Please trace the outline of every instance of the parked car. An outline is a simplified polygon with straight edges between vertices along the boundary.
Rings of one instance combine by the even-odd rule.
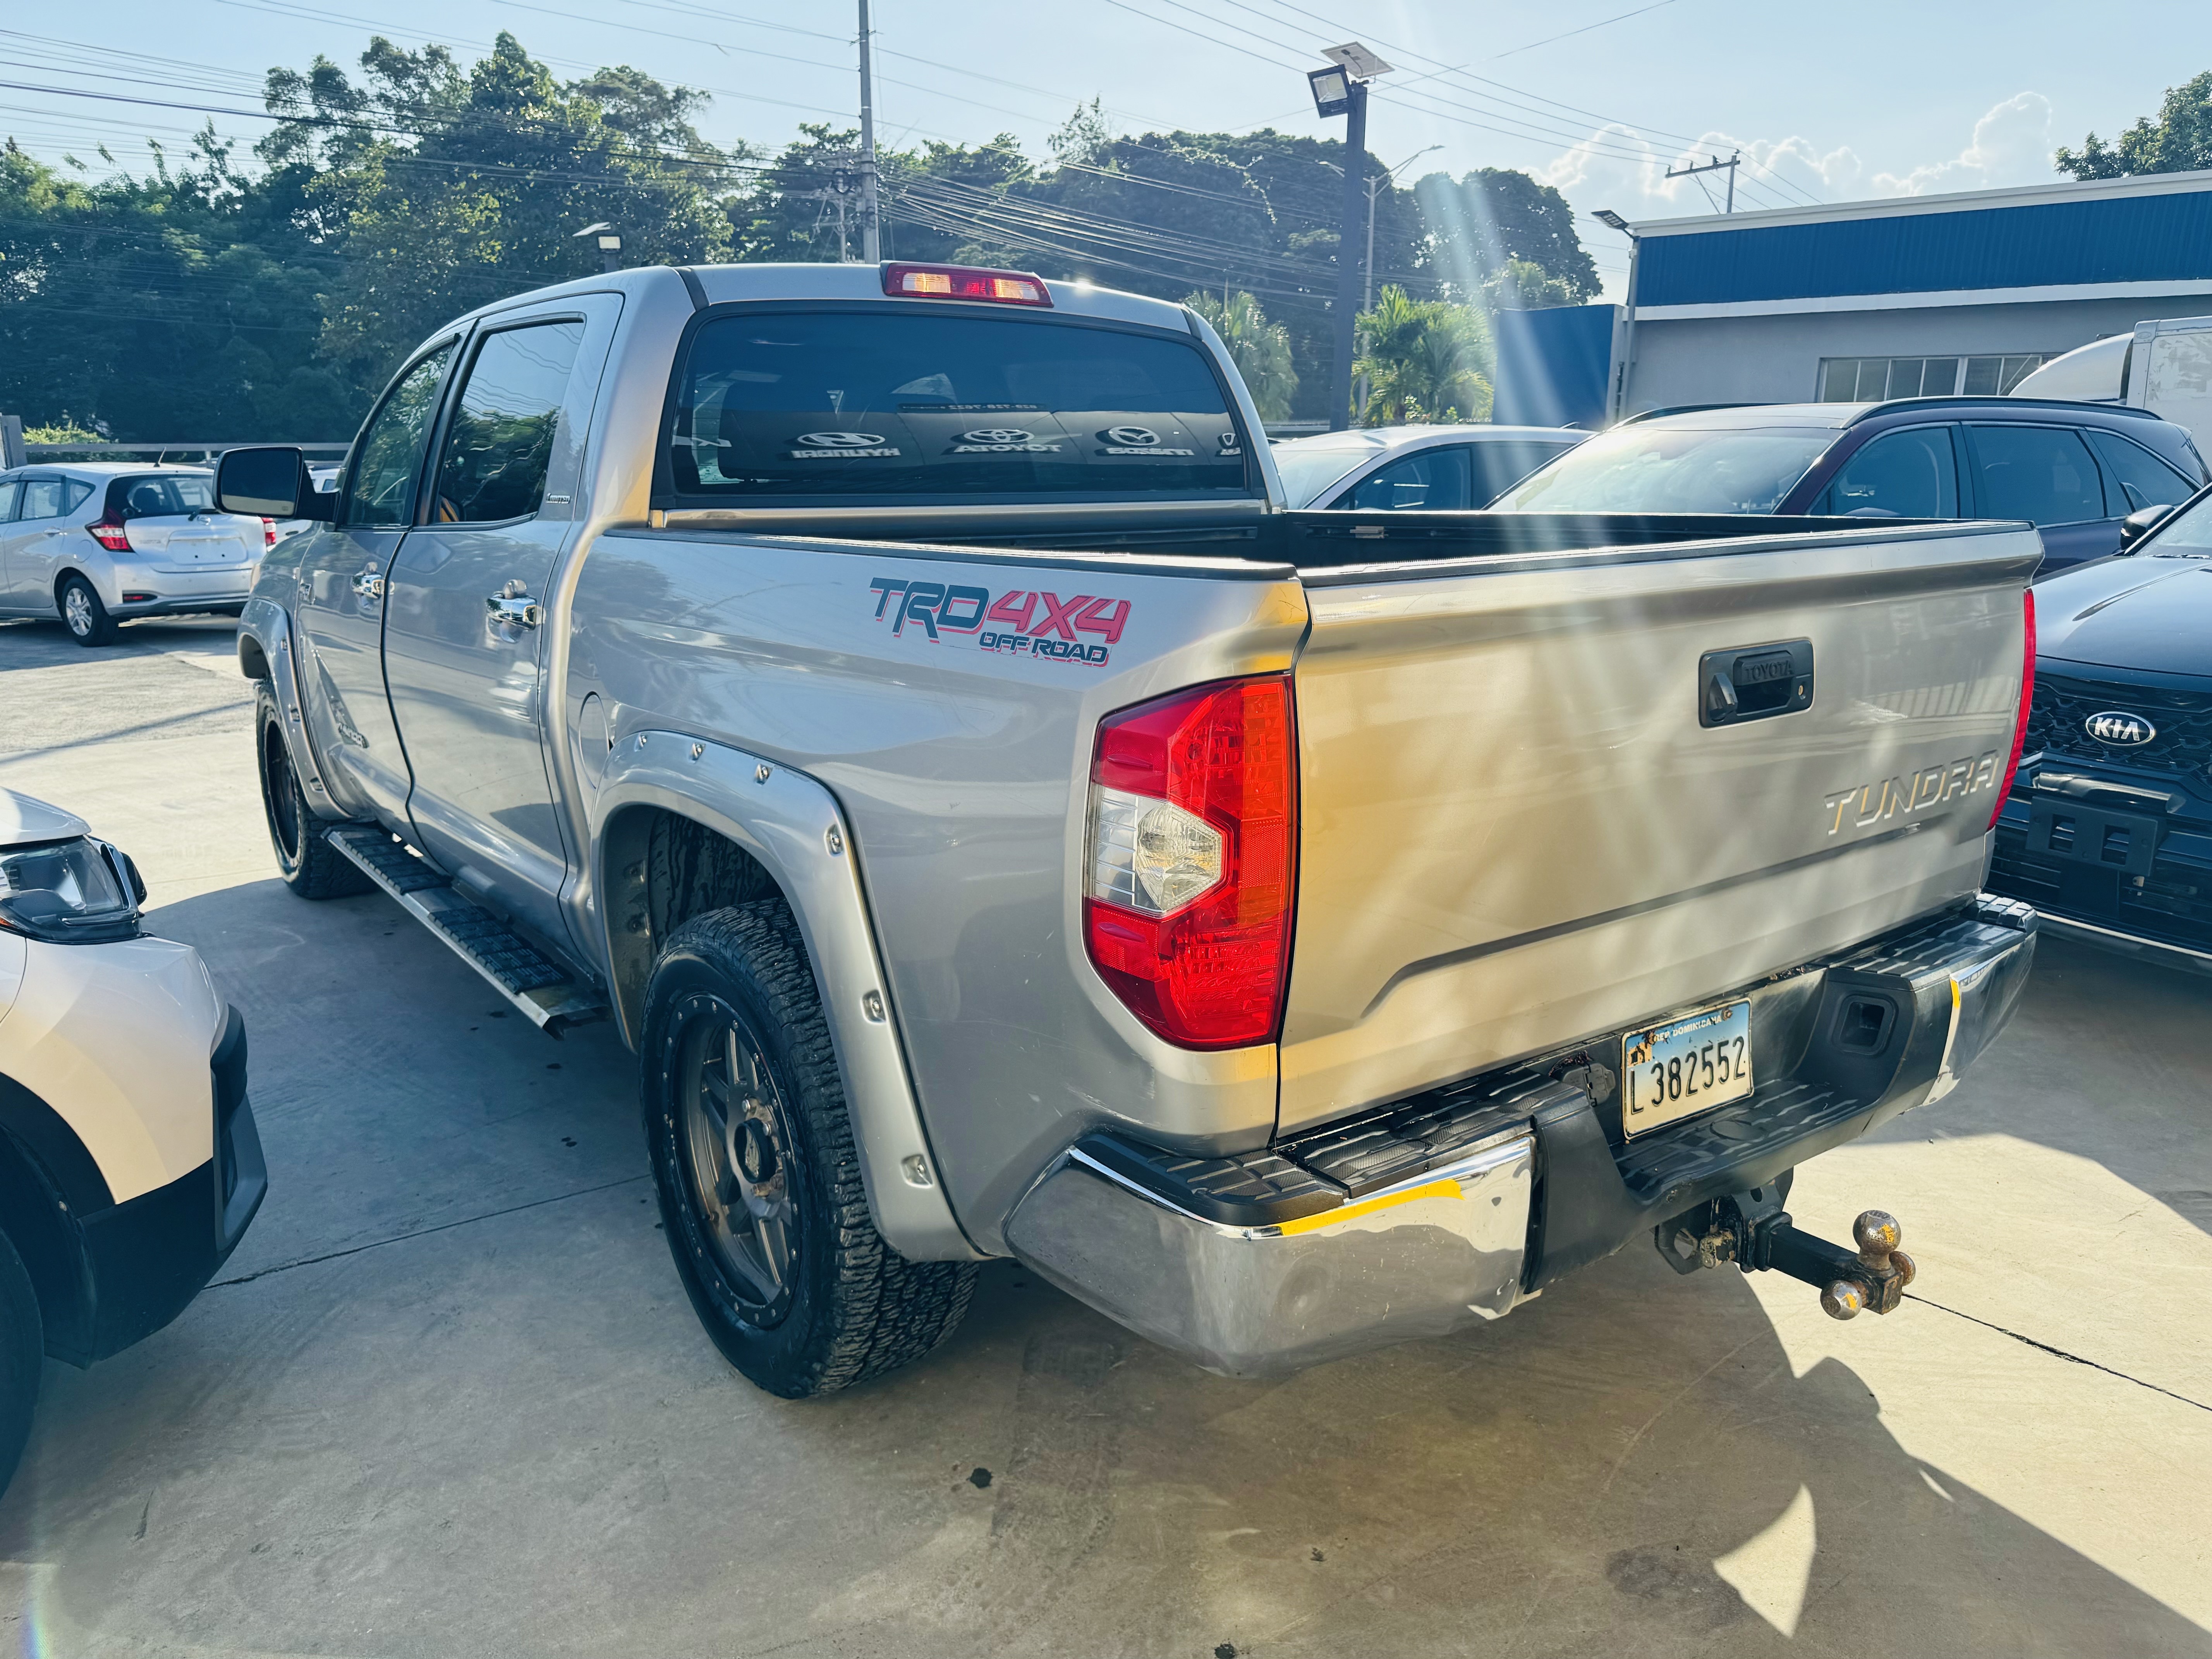
[[[1996,398],[1936,397],[1873,404],[1732,406],[1638,416],[1549,464],[1492,504],[1498,512],[1620,511],[2027,521],[2039,528],[2045,550],[2045,576],[2118,550],[2123,519],[2144,507],[2178,504],[2207,480],[2205,466],[2185,430],[2148,412],[2112,406]]]
[[[2151,319],[2138,323],[2131,333],[2106,337],[2053,359],[2023,378],[2013,392],[2015,396],[2090,401],[2143,408],[2191,432],[2200,454],[2212,447],[2212,317]]]
[[[144,933],[139,911],[146,890],[129,857],[93,836],[82,818],[17,793],[0,788],[0,1492],[12,1477],[29,1431],[45,1355],[82,1367],[109,1357],[164,1327],[189,1304],[239,1242],[266,1191],[265,1168],[246,1091],[246,1042],[241,1018],[219,999],[200,957],[190,946]]]
[[[309,491],[298,450],[233,450],[217,479],[230,511],[333,519],[272,549],[240,628],[277,868],[302,898],[381,888],[541,1027],[607,1016],[641,1056],[644,1136],[675,1267],[711,1340],[756,1383],[792,1397],[844,1387],[927,1353],[959,1322],[978,1261],[1012,1255],[1133,1328],[1218,1371],[1259,1374],[1481,1322],[1646,1233],[1681,1267],[1729,1260],[1816,1281],[1838,1314],[1895,1307],[1908,1271],[1887,1217],[1863,1216],[1852,1250],[1796,1231],[1780,1206],[1794,1165],[1944,1093],[2008,1019],[2033,955],[2033,911],[1980,898],[1987,830],[2016,755],[2033,532],[1993,523],[1793,533],[1790,520],[1725,520],[1726,538],[1622,548],[1638,532],[1469,513],[1290,512],[1255,409],[1220,339],[1190,310],[1132,295],[960,266],[753,265],[622,271],[500,301],[442,327],[406,361],[359,435],[334,501]],[[1498,528],[1557,535],[1545,560],[1467,556]]]
[[[2124,556],[2057,577],[2040,586],[2037,684],[2021,766],[1997,826],[1990,889],[2034,902],[2057,932],[2199,971],[2212,972],[2212,492],[2154,524]]]
[[[308,468],[309,481],[315,492],[326,493],[336,490],[341,466],[333,464],[311,463]],[[270,545],[311,527],[319,520],[301,518],[273,521],[273,533],[269,541]]]
[[[1273,446],[1273,454],[1290,507],[1353,510],[1457,510],[1482,507],[1515,483],[1591,434],[1565,428],[1455,425],[1359,428],[1288,441]]]
[[[207,468],[107,464],[34,465],[0,475],[0,615],[58,616],[77,642],[91,647],[113,642],[118,623],[135,617],[211,611],[236,614],[249,592],[252,568],[275,535],[265,517],[222,514],[212,509],[211,473]]]

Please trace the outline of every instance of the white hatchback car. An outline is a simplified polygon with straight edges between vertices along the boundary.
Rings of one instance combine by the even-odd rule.
[[[1592,434],[1575,428],[1468,424],[1355,428],[1279,442],[1271,449],[1291,507],[1350,510],[1463,510],[1481,508],[1530,473]]]
[[[139,924],[144,887],[128,856],[91,836],[85,821],[40,801],[0,788],[0,1491],[14,1472],[28,1432],[44,1355],[88,1366],[162,1328],[191,1301],[237,1244],[267,1190],[265,1164],[246,1092],[246,1042],[240,1016],[220,1000],[201,957],[190,945],[144,934]]]
[[[88,647],[112,643],[118,623],[131,617],[214,611],[237,614],[248,595],[259,558],[275,538],[270,520],[214,512],[210,469],[118,464],[34,465],[0,474],[0,615],[58,616],[77,642]]]

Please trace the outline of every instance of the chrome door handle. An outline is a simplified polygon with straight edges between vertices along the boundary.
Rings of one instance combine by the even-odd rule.
[[[524,595],[511,596],[503,593],[486,597],[487,612],[497,622],[528,628],[538,627],[543,618],[539,603]]]
[[[365,599],[380,599],[385,592],[386,580],[382,574],[365,571],[355,576],[351,583],[352,591],[356,597]]]

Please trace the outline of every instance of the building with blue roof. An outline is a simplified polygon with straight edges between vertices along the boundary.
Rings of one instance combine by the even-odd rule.
[[[1615,415],[1695,404],[1869,400],[1911,396],[2005,392],[2042,362],[2101,337],[2131,331],[2138,321],[2212,311],[2212,170],[1636,223],[1629,295],[1614,336],[1611,410]]]

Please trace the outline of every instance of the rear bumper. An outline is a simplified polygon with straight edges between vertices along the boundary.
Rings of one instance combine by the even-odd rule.
[[[1439,1089],[1249,1154],[1187,1158],[1105,1133],[1085,1136],[1051,1165],[1009,1219],[1008,1243],[1035,1271],[1142,1334],[1223,1375],[1267,1375],[1501,1316],[1528,1295],[1708,1199],[1764,1185],[1797,1164],[1944,1094],[2011,1017],[2033,957],[2036,917],[2026,906],[1987,898],[1736,994],[1752,999],[1756,1091],[1746,1099],[1626,1142],[1620,1129],[1617,1032],[1511,1071]],[[1839,1040],[1847,1010],[1870,1003],[1890,1010],[1877,1047],[1853,1049]]]

